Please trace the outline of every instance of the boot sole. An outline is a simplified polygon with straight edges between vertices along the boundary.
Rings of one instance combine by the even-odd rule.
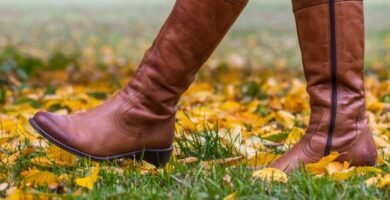
[[[88,158],[94,161],[102,162],[105,161],[112,161],[120,159],[133,159],[139,161],[144,160],[154,165],[159,168],[164,167],[168,163],[173,150],[173,144],[171,147],[163,149],[145,149],[124,153],[108,156],[103,157],[90,155],[84,152],[78,150],[63,143],[44,131],[32,118],[28,120],[32,126],[38,133],[49,141],[62,149],[78,156]]]

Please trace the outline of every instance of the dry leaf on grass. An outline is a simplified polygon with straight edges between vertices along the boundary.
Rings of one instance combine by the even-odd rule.
[[[322,175],[324,174],[326,170],[326,166],[330,163],[337,159],[338,158],[340,154],[337,152],[332,152],[327,156],[322,158],[316,163],[310,163],[305,165],[306,170],[310,173],[314,175]]]
[[[366,187],[375,186],[379,188],[383,188],[389,186],[390,186],[390,174],[386,174],[385,177],[379,174],[375,177],[372,177],[366,180],[365,183],[368,186]]]
[[[294,127],[290,132],[288,136],[285,141],[285,144],[290,146],[295,144],[301,139],[304,134],[305,133],[303,129],[296,127]]]
[[[191,164],[195,163],[199,161],[199,159],[195,157],[188,157],[183,159],[177,160],[177,162],[185,164]]]
[[[295,116],[290,113],[286,111],[281,110],[277,112],[276,111],[275,117],[276,121],[285,127],[290,129],[294,127],[295,123]]]
[[[223,200],[236,200],[237,198],[236,193],[234,192],[230,194],[223,198]]]
[[[275,154],[263,152],[259,152],[255,155],[251,156],[247,158],[247,159],[242,162],[245,163],[246,163],[248,167],[252,167],[257,168],[265,166],[269,164],[274,160],[280,156]]]
[[[40,157],[38,157],[31,159],[31,162],[36,165],[47,167],[59,166],[66,167],[71,167],[75,166],[76,162],[76,156],[59,148],[55,146],[49,146],[46,151],[46,156]]]
[[[345,161],[344,163],[336,162],[332,162],[326,165],[325,167],[328,174],[333,174],[339,172],[340,172],[349,168],[349,163]]]
[[[379,169],[374,167],[351,167],[351,168],[340,171],[332,174],[331,177],[332,178],[336,180],[341,181],[345,180],[351,177],[354,177],[363,175],[369,173],[380,173],[383,171]]]
[[[26,192],[20,189],[16,189],[6,194],[8,195],[7,200],[43,200],[56,199],[52,197],[56,196],[54,195],[43,193]]]
[[[99,177],[100,166],[98,163],[96,166],[92,168],[90,175],[87,176],[83,178],[76,178],[75,181],[78,186],[85,187],[91,190],[93,189],[94,185],[97,181]]]
[[[36,169],[32,169],[32,170],[22,172],[21,175],[23,178],[23,180],[26,185],[39,186],[44,186],[55,187],[57,186],[59,182],[59,178],[54,174],[50,172],[46,171],[41,171]]]
[[[288,178],[286,174],[282,171],[278,169],[272,168],[266,168],[261,170],[255,171],[252,175],[252,177],[259,179],[260,179],[266,182],[270,182],[274,181],[277,182],[286,183],[288,182]]]

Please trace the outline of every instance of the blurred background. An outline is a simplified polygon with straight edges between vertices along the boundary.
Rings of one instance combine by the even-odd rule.
[[[65,83],[84,84],[89,82],[109,79],[114,81],[120,78],[127,77],[134,71],[144,52],[151,44],[158,31],[174,4],[174,0],[70,0],[62,1],[40,0],[0,0],[0,82],[3,88],[7,85],[13,85],[18,87],[55,86]],[[300,55],[295,28],[295,23],[290,0],[251,0],[247,8],[212,57],[206,64],[206,69],[213,69],[223,66],[242,69],[248,71],[264,68],[301,70]],[[372,70],[376,73],[381,73],[380,79],[388,79],[390,59],[390,0],[365,0],[366,20],[366,58],[367,74]]]

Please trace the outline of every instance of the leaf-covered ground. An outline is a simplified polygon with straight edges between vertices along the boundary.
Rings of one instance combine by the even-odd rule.
[[[95,107],[111,96],[126,83],[131,76],[144,50],[149,46],[159,21],[150,20],[133,22],[128,27],[126,19],[137,19],[137,11],[129,12],[119,9],[127,3],[103,4],[109,8],[94,7],[102,16],[95,14],[91,8],[70,7],[62,7],[55,4],[47,4],[47,12],[34,12],[39,6],[8,3],[0,1],[7,12],[0,12],[0,144],[0,198],[16,199],[231,199],[390,199],[390,193],[390,35],[388,30],[374,23],[369,23],[368,42],[368,51],[365,83],[369,123],[379,152],[378,164],[374,167],[353,167],[346,163],[334,162],[338,155],[337,151],[317,163],[311,164],[288,176],[277,170],[265,168],[271,161],[286,151],[300,139],[308,125],[310,113],[303,74],[299,62],[296,38],[291,25],[276,17],[261,22],[265,30],[259,31],[259,26],[250,20],[259,13],[254,6],[261,5],[259,9],[264,15],[290,17],[282,0],[270,5],[267,1],[255,1],[238,25],[199,73],[195,82],[183,96],[178,107],[174,156],[164,169],[157,169],[148,163],[129,160],[121,160],[110,163],[96,163],[76,157],[50,144],[36,133],[27,122],[36,111],[45,110],[65,114],[86,110]],[[386,6],[368,3],[368,13],[374,13],[368,21],[374,21],[375,17],[387,15],[381,9]],[[140,7],[140,12],[146,9],[138,0],[129,4]],[[12,16],[20,23],[7,21],[3,16]],[[155,9],[156,5],[147,0],[146,5]],[[150,15],[159,19],[164,19],[156,13]],[[58,10],[63,11],[65,17],[59,17]],[[50,21],[53,16],[60,24]],[[161,9],[168,12],[169,5]],[[267,12],[271,8],[275,13]]]
[[[222,67],[212,71],[203,71],[202,76],[185,94],[180,103],[176,128],[175,154],[167,167],[158,170],[146,163],[137,163],[129,160],[99,164],[75,157],[49,144],[32,129],[27,121],[35,112],[42,109],[64,114],[88,109],[97,105],[115,91],[116,87],[110,87],[104,83],[60,87],[52,91],[45,89],[24,89],[18,96],[25,98],[16,103],[7,103],[2,107],[0,140],[1,150],[1,193],[12,197],[31,195],[46,197],[55,196],[104,198],[109,197],[132,196],[140,198],[153,197],[198,198],[220,198],[232,193],[242,197],[249,197],[259,195],[281,197],[322,195],[327,196],[338,195],[342,198],[385,197],[389,194],[390,174],[389,165],[390,160],[389,119],[388,104],[390,81],[380,80],[375,74],[366,78],[368,115],[379,153],[378,164],[375,168],[359,168],[351,167],[346,163],[333,162],[338,153],[332,154],[328,159],[314,165],[310,165],[288,177],[280,172],[264,170],[254,171],[265,166],[299,140],[307,126],[309,114],[308,100],[303,79],[295,78],[295,72],[286,69],[282,71],[267,70],[253,71],[249,75],[236,70],[227,70]]]

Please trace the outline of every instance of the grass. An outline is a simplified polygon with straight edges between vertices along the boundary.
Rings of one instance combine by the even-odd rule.
[[[195,157],[201,160],[212,160],[231,157],[240,155],[236,151],[235,153],[234,147],[232,142],[226,144],[226,142],[222,141],[220,137],[217,133],[219,132],[217,128],[214,129],[206,128],[201,131],[194,131],[187,135],[183,132],[176,140],[177,147],[180,149],[180,153],[183,158],[190,157]],[[232,134],[227,134],[231,137],[229,139],[234,142],[239,138],[232,138],[235,137],[230,135]]]
[[[35,193],[50,193],[50,197],[60,197],[64,199],[180,199],[221,199],[230,194],[234,193],[241,199],[334,199],[356,200],[390,199],[390,188],[384,189],[379,189],[375,187],[367,187],[363,182],[374,174],[367,174],[363,176],[354,177],[341,182],[335,181],[328,177],[317,177],[309,175],[303,170],[295,172],[289,176],[288,184],[274,182],[268,183],[251,178],[253,171],[243,164],[232,166],[225,166],[221,164],[215,164],[208,168],[204,162],[199,162],[191,164],[184,164],[175,160],[171,160],[167,167],[157,173],[147,174],[142,174],[133,167],[126,168],[122,171],[111,170],[120,166],[121,162],[107,162],[101,164],[100,179],[91,191],[83,190],[73,184],[68,184],[64,187],[59,187],[54,190],[44,187],[37,187]],[[219,137],[214,137],[213,131],[206,129],[194,133],[194,138],[204,138],[203,142],[199,142],[195,139],[190,141],[184,138],[177,141],[182,148],[182,153],[176,157],[194,156],[202,160],[223,158],[236,155],[232,148],[226,148]],[[58,167],[54,165],[49,168],[37,167],[41,170],[48,170],[58,175],[66,173],[75,177],[82,177],[90,171],[91,162],[86,159],[79,159],[75,167],[69,168]],[[7,170],[11,170],[15,180],[20,179],[20,173],[28,166],[32,166],[29,157],[21,157],[11,168],[7,167]],[[191,144],[190,151],[184,144]],[[389,168],[384,167],[382,170],[389,172]],[[29,146],[27,140],[22,146]],[[4,170],[6,166],[1,165],[0,170]],[[5,196],[4,190],[0,195]]]
[[[158,199],[220,199],[234,192],[242,199],[330,199],[389,199],[388,194],[375,188],[367,188],[363,183],[364,177],[358,178],[341,183],[335,182],[326,178],[316,178],[301,172],[294,173],[291,177],[287,185],[276,183],[266,184],[251,178],[252,172],[244,166],[237,166],[227,168],[223,166],[215,166],[206,171],[202,165],[198,165],[188,166],[180,164],[172,164],[175,169],[173,173],[163,172],[156,176],[141,175],[130,170],[126,172],[124,176],[119,177],[114,174],[106,173],[102,175],[103,179],[94,191],[86,195],[86,197],[96,199]]]

